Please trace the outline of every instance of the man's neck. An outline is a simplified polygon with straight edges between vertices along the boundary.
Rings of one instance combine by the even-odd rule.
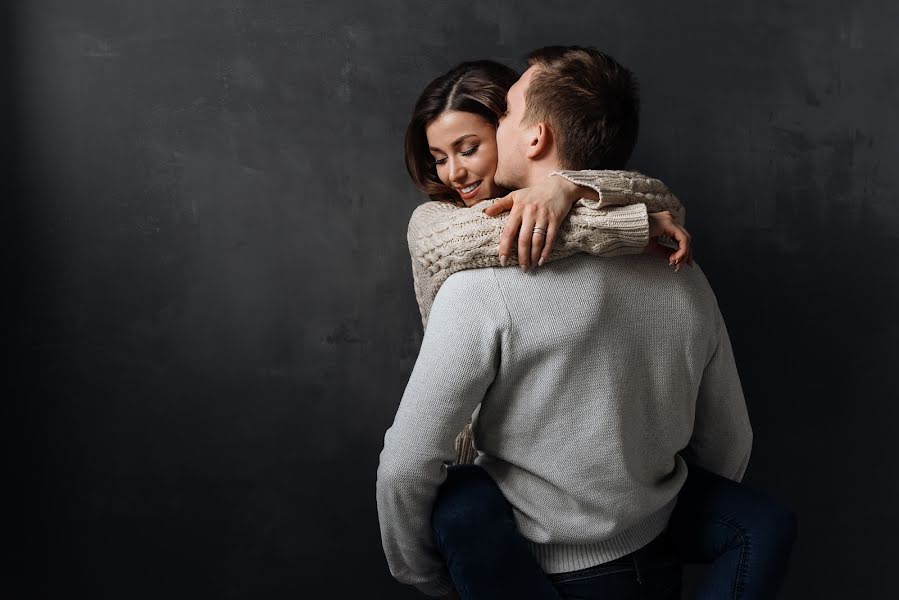
[[[562,169],[555,161],[541,161],[536,163],[532,163],[529,167],[526,178],[524,187],[531,187],[547,177],[553,172]]]

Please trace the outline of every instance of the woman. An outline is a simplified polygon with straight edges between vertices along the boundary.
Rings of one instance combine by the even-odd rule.
[[[616,171],[557,172],[539,185],[491,200],[508,192],[493,182],[497,159],[495,133],[499,118],[505,111],[506,90],[519,78],[512,69],[491,61],[465,62],[429,84],[419,99],[406,134],[406,165],[414,183],[434,200],[417,208],[410,221],[408,236],[416,294],[425,326],[436,291],[451,273],[464,269],[511,264],[538,265],[579,251],[608,256],[645,251],[647,229],[651,238],[666,234],[679,242],[676,252],[653,246],[651,251],[667,257],[675,268],[690,262],[688,234],[682,229],[683,207],[662,183],[634,172]],[[795,531],[795,516],[781,504],[738,484],[691,465],[668,529],[670,541],[683,561],[712,563],[699,591],[700,598],[773,598],[782,581]],[[603,567],[570,579],[566,574],[545,575],[509,525],[511,510],[497,486],[474,465],[458,464],[450,468],[434,510],[435,539],[441,544],[444,523],[463,503],[476,503],[489,509],[477,511],[477,521],[463,524],[471,533],[471,556],[475,555],[477,539],[488,531],[502,539],[504,546],[486,560],[514,561],[514,577],[504,578],[489,566],[466,562],[466,551],[456,547],[448,568],[462,597],[490,597],[497,588],[519,597],[546,598],[575,594],[584,577],[603,575]],[[461,449],[459,463],[471,462],[474,455]],[[510,208],[512,213],[504,218],[491,218]]]

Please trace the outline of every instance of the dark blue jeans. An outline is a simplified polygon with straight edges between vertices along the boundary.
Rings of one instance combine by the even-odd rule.
[[[774,599],[783,580],[796,531],[796,517],[778,501],[692,465],[667,530],[661,536],[640,550],[611,562],[568,573],[544,574],[516,527],[512,509],[491,477],[479,465],[449,465],[447,480],[441,487],[431,516],[435,542],[444,557],[458,594],[463,600],[498,599],[652,599],[679,600],[681,592],[681,563],[711,563],[696,598]]]

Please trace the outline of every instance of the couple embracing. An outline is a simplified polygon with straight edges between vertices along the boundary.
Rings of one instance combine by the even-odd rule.
[[[752,431],[727,331],[711,287],[690,256],[690,237],[683,227],[683,206],[661,181],[625,169],[638,137],[639,92],[633,73],[594,47],[544,47],[528,55],[528,69],[521,75],[494,61],[465,62],[429,84],[419,98],[406,134],[406,163],[413,182],[432,199],[415,209],[407,230],[415,289],[425,330],[420,352],[379,458],[376,497],[383,547],[392,576],[430,596],[467,599],[534,598],[680,598],[682,563],[707,563],[699,598],[774,598],[783,580],[796,531],[796,516],[777,500],[741,484],[752,446]],[[675,241],[674,247],[658,243],[660,237]]]

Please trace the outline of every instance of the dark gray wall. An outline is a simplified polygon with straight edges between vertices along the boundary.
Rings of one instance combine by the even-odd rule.
[[[401,136],[413,103],[424,84],[462,59],[492,57],[520,67],[523,53],[549,43],[597,45],[635,70],[643,82],[643,131],[632,167],[664,179],[686,204],[697,255],[716,290],[731,332],[755,428],[755,450],[746,481],[790,502],[800,517],[800,533],[784,598],[870,598],[891,596],[899,495],[895,479],[897,284],[894,252],[899,230],[896,108],[899,102],[896,2],[717,3],[306,2],[231,0],[29,0],[5,26],[16,46],[6,83],[8,169],[6,318],[14,345],[7,439],[20,511],[13,563],[29,598],[412,598],[418,595],[391,580],[382,553],[373,497],[378,454],[416,357],[421,334],[405,243],[407,217],[423,198],[411,187],[403,168]]]

